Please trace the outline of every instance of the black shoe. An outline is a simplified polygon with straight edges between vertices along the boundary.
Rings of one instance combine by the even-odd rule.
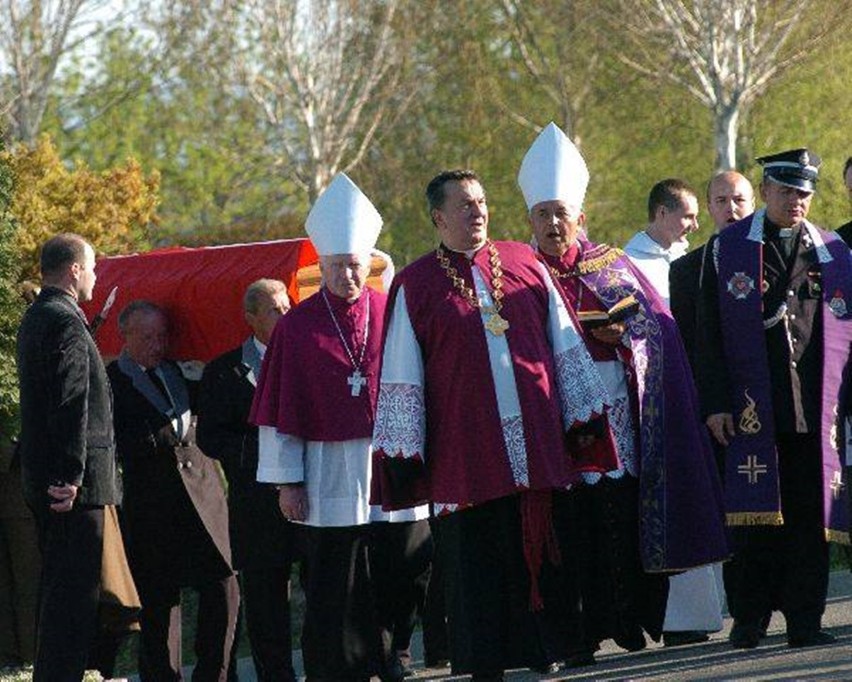
[[[761,619],[759,627],[759,631],[761,638],[767,637],[767,632],[771,621],[772,611],[764,615]]]
[[[788,634],[788,647],[793,648],[801,648],[834,644],[838,640],[832,635],[820,629],[815,631],[794,635]]]
[[[402,664],[398,658],[394,657],[387,661],[379,672],[379,677],[382,682],[401,682],[404,680],[405,676]]]
[[[759,626],[739,623],[735,622],[733,627],[729,636],[729,641],[734,649],[752,649],[757,647],[761,638]]]
[[[623,649],[629,652],[637,652],[645,649],[647,645],[643,632],[639,631],[633,633],[617,636],[613,638],[616,644]]]
[[[674,647],[688,645],[705,642],[709,640],[709,636],[705,631],[692,630],[690,631],[667,631],[663,632],[663,643],[665,647]]]
[[[425,667],[430,669],[437,668],[446,668],[450,667],[450,660],[447,658],[426,658],[424,662]]]
[[[565,664],[565,668],[578,668],[593,665],[596,663],[593,651],[579,651],[581,652],[576,652],[566,657]]]

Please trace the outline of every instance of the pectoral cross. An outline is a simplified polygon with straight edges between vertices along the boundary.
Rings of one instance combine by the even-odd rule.
[[[361,392],[361,388],[367,383],[367,379],[361,373],[360,369],[355,369],[352,374],[348,377],[347,382],[351,387],[351,396],[355,397],[359,397]]]
[[[496,336],[502,336],[509,327],[509,322],[506,320],[495,311],[489,317],[484,326],[491,333]]]

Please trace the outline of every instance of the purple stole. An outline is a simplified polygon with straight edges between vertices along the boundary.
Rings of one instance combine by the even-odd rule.
[[[721,511],[721,490],[707,435],[700,420],[697,397],[683,346],[670,312],[653,287],[620,249],[583,242],[580,280],[608,308],[632,293],[640,303],[642,310],[627,322],[633,356],[632,369],[636,381],[639,412],[640,470],[640,548],[644,569],[649,572],[682,570],[722,560],[729,556]]]
[[[763,276],[763,222],[765,211],[761,211],[720,233],[716,255],[722,338],[728,366],[735,434],[726,450],[725,495],[727,524],[734,526],[783,524],[781,506],[775,433],[761,291]],[[843,378],[852,342],[852,308],[847,309],[847,301],[852,302],[852,256],[848,247],[837,237],[805,223],[804,227],[814,244],[822,273],[822,339],[823,362],[820,436],[823,468],[824,523],[827,539],[849,542],[846,483],[841,456],[839,404],[844,393]]]

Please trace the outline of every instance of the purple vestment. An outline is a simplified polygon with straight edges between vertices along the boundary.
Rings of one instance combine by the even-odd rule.
[[[351,304],[323,289],[307,299],[278,321],[265,355],[249,421],[259,426],[272,426],[280,432],[311,441],[343,441],[371,437],[377,396],[382,328],[387,296],[366,286],[361,296]],[[323,297],[324,291],[348,347],[358,361],[364,341],[364,333],[369,307],[369,326],[361,371],[367,382],[358,396],[353,396],[349,380],[353,372],[353,366]]]
[[[621,250],[583,241],[575,270],[583,286],[593,293],[605,310],[631,294],[639,301],[642,310],[627,321],[631,354],[628,372],[631,376],[639,423],[640,547],[644,570],[650,572],[683,570],[723,560],[729,556],[725,535],[720,484],[707,432],[701,420],[696,391],[679,332],[668,308],[648,281]],[[547,263],[563,272],[572,269],[548,257]]]

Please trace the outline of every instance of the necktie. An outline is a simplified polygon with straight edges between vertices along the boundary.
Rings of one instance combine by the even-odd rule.
[[[162,380],[156,370],[156,368],[150,368],[145,370],[151,381],[166,400],[169,405],[173,405],[169,394]]]

